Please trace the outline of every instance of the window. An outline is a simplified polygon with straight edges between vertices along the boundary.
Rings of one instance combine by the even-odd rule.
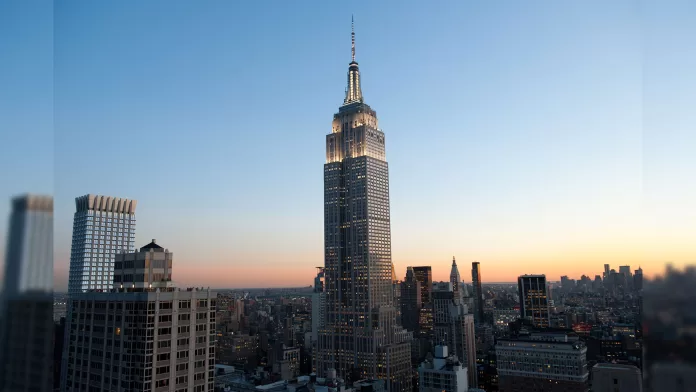
[[[164,348],[171,347],[171,341],[169,340],[164,340],[162,341],[158,341],[158,348]]]
[[[177,351],[177,359],[186,358],[190,357],[189,356],[189,351],[187,350]]]
[[[170,360],[171,355],[169,354],[171,353],[163,353],[157,355],[157,361],[166,361]]]
[[[172,315],[170,314],[164,314],[159,317],[160,323],[171,323],[172,321]]]

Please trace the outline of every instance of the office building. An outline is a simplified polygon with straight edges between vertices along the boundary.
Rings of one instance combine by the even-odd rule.
[[[468,373],[469,385],[478,385],[476,367],[476,342],[474,318],[472,314],[468,314],[465,306],[458,297],[451,282],[440,282],[433,285],[433,328],[434,344],[448,347],[452,354],[456,355],[463,364],[463,366],[473,370]]]
[[[401,296],[400,300],[402,325],[407,330],[414,333],[414,336],[417,336],[419,332],[419,322],[420,310],[422,305],[421,296],[421,286],[419,281],[415,277],[414,271],[412,267],[407,267],[406,275],[404,279],[400,284]]]
[[[541,328],[545,328],[550,326],[549,310],[547,288],[545,275],[523,275],[518,278],[518,290],[520,301],[520,318],[530,320],[534,326]]]
[[[636,366],[630,365],[607,363],[599,363],[592,367],[592,392],[642,392],[643,388],[643,382],[641,372]]]
[[[500,392],[525,392],[529,391],[552,392],[588,392],[587,349],[582,341],[572,332],[542,332],[533,334],[515,339],[499,339],[495,345]]]
[[[73,294],[96,290],[108,291],[112,288],[115,255],[124,252],[133,252],[135,248],[135,213],[137,201],[114,197],[89,194],[76,198],[76,211],[74,215],[68,291]]]
[[[7,237],[3,291],[0,297],[0,390],[16,392],[28,391],[47,392],[51,391],[53,386],[53,246],[53,197],[34,195],[23,195],[13,199]]]
[[[479,324],[484,322],[484,311],[483,294],[481,280],[482,279],[480,267],[480,262],[472,262],[472,279],[473,293],[474,301],[473,301],[475,309],[474,309],[473,313],[475,317],[475,322]]]
[[[419,377],[419,392],[469,392],[468,375],[468,369],[460,361],[456,356],[448,355],[448,346],[438,345],[435,348],[435,354],[432,361],[423,362],[418,369]]]
[[[433,285],[432,276],[432,268],[429,266],[415,266],[413,270],[415,278],[419,283],[421,292],[421,308],[419,316],[419,333],[418,337],[428,339],[432,338],[432,319],[433,315],[432,302],[432,289]]]
[[[388,167],[385,151],[385,135],[378,125],[377,113],[364,100],[361,88],[359,67],[355,59],[355,43],[353,34],[352,58],[348,71],[348,84],[343,104],[334,116],[331,133],[326,136],[326,162],[324,166],[325,282],[326,301],[325,327],[319,331],[317,355],[317,376],[324,377],[330,369],[335,369],[339,376],[351,382],[369,378],[385,380],[387,390],[391,392],[411,391],[411,334],[397,323],[398,304],[394,304],[392,273]]]
[[[132,267],[120,264],[114,274],[125,278],[113,285],[120,288],[107,291],[97,290],[70,295],[71,311],[68,319],[61,385],[61,391],[107,390],[116,392],[135,391],[159,391],[194,392],[213,391],[215,356],[216,324],[215,320],[217,293],[207,290],[190,288],[182,290],[173,287],[167,282],[163,282],[157,287],[142,287],[145,279],[140,280],[139,273],[132,273]],[[154,247],[152,243],[124,259],[135,262],[142,259],[142,252],[169,253],[167,260],[171,262],[172,254]]]

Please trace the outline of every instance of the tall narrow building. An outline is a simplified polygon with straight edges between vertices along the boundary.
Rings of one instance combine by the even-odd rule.
[[[7,238],[4,284],[0,305],[0,391],[27,391],[48,392],[52,390],[53,328],[53,201],[51,196],[25,195],[12,199],[12,210]]]
[[[325,260],[325,285],[326,299],[325,326],[318,332],[317,371],[319,377],[326,376],[334,368],[338,376],[350,381],[368,378],[385,379],[387,391],[411,391],[411,334],[397,323],[397,305],[393,303],[388,166],[386,162],[384,133],[379,129],[376,112],[365,103],[362,94],[359,68],[355,58],[355,35],[352,31],[352,60],[349,65],[346,94],[343,104],[333,118],[332,131],[326,138],[326,162],[324,166]]]
[[[407,330],[417,334],[419,330],[419,315],[421,307],[421,289],[420,282],[415,279],[414,272],[412,267],[407,267],[407,272],[404,280],[400,283],[401,293],[400,299],[402,324]]]
[[[114,197],[89,194],[76,198],[76,211],[74,215],[72,245],[70,263],[68,293],[72,294],[81,293],[93,290],[101,290],[108,291],[112,287],[115,254],[135,251],[135,212],[137,201]]]
[[[480,262],[472,262],[472,281],[474,301],[474,312],[475,322],[478,324],[483,323],[484,319],[483,299],[483,295],[481,281]]]

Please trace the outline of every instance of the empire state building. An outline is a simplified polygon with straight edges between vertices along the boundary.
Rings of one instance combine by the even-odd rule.
[[[358,65],[355,59],[355,34],[352,30],[352,60],[349,65],[346,94],[343,104],[333,118],[332,131],[326,138],[326,162],[324,166],[325,284],[325,320],[318,334],[317,371],[319,377],[330,377],[334,374],[350,382],[368,378],[385,380],[387,390],[391,392],[411,391],[411,334],[397,322],[397,306],[394,302],[392,275],[388,166],[385,154],[385,135],[379,128],[376,112],[364,102]]]

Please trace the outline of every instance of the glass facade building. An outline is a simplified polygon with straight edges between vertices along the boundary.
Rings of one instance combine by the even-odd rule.
[[[135,251],[135,227],[136,223],[135,212],[137,201],[107,196],[91,195],[86,195],[77,198],[74,219],[68,290],[70,294],[82,293],[91,290],[107,290],[112,289],[115,255],[124,252],[130,253]]]

